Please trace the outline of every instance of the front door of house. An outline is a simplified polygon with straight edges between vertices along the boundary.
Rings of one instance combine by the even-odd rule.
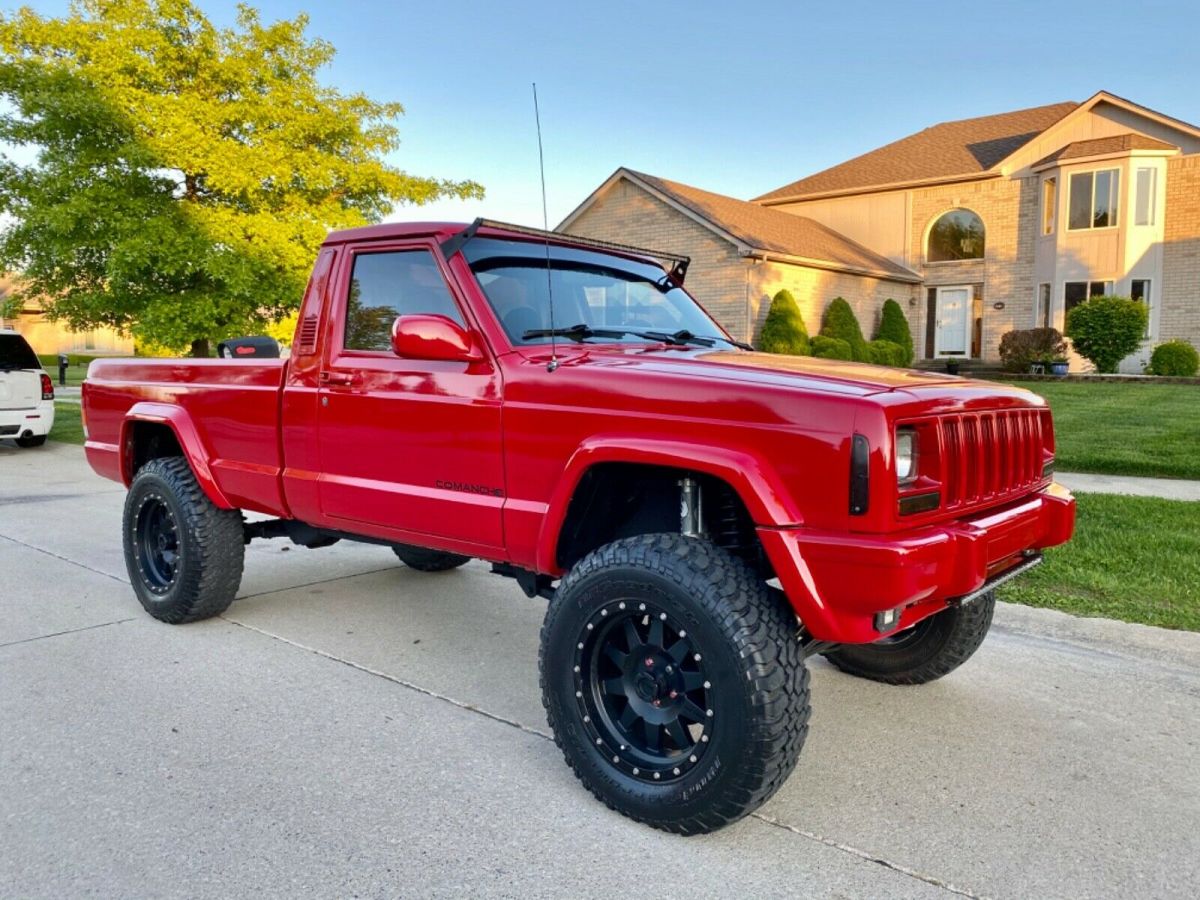
[[[966,356],[969,348],[969,332],[968,328],[970,320],[971,290],[970,286],[949,286],[937,288],[937,317],[935,335],[935,356]]]

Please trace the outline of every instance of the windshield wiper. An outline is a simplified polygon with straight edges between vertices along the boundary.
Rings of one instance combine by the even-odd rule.
[[[583,323],[578,323],[567,328],[529,330],[523,333],[522,340],[528,340],[541,337],[563,337],[581,342],[590,337],[619,338],[625,336],[632,336],[677,346],[694,345],[711,347],[718,341],[726,342],[743,349],[752,349],[749,345],[723,337],[698,336],[685,329],[671,333],[651,330],[594,328]]]

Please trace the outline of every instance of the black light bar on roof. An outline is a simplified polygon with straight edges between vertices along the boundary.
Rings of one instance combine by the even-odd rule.
[[[482,218],[477,218],[462,231],[444,241],[441,246],[447,260],[460,250],[466,243],[472,239],[481,227],[495,228],[543,239],[565,242],[575,245],[664,260],[673,264],[670,273],[677,282],[682,283],[690,262],[689,256],[628,245],[553,231],[549,231]]]

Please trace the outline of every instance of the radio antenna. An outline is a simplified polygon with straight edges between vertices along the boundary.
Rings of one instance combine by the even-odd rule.
[[[543,148],[540,124],[540,119],[536,83],[532,83],[532,89],[538,145],[543,213],[543,230],[545,234],[546,269],[549,306],[549,318],[551,345],[551,360],[546,368],[549,373],[556,370],[559,364],[557,359],[552,279],[552,272],[549,235]]]

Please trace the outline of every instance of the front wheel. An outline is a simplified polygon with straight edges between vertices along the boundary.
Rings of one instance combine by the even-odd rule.
[[[795,766],[806,735],[810,711],[808,675],[797,638],[794,612],[741,560],[707,542],[673,533],[624,538],[591,552],[566,575],[549,606],[542,631],[539,664],[543,701],[555,740],[583,785],[615,811],[657,828],[683,834],[707,833],[741,818],[760,806],[781,786]]]
[[[244,559],[244,529],[240,512],[217,508],[204,493],[185,459],[179,457],[153,459],[137,472],[126,498],[123,522],[123,538],[126,566],[134,591],[148,613],[161,621],[178,624],[216,616],[228,609],[240,585]]]
[[[989,592],[965,605],[948,608],[921,621],[911,628],[876,643],[859,645],[844,645],[825,654],[828,661],[849,674],[894,685],[911,685],[927,683],[947,675],[970,658],[983,642],[992,622],[995,604],[995,592]]]

